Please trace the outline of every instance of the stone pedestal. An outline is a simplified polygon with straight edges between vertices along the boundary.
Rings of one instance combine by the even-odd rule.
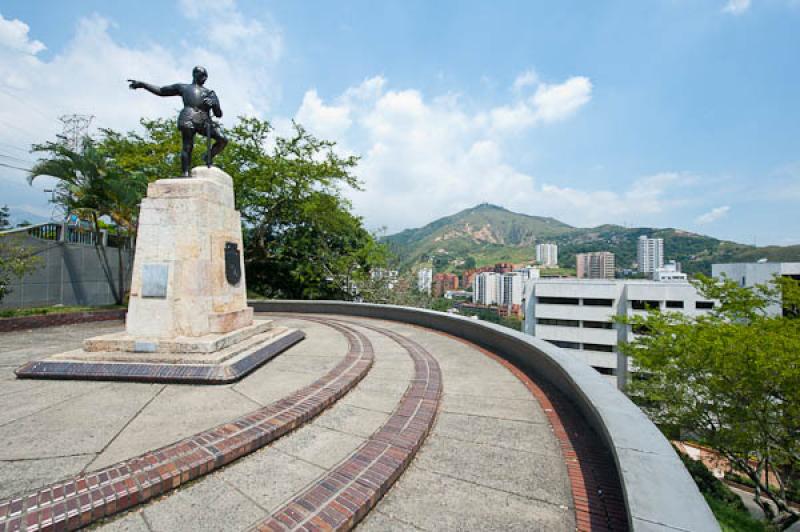
[[[126,329],[130,336],[153,338],[195,337],[215,333],[226,333],[252,324],[252,309],[247,307],[241,224],[239,213],[234,209],[234,198],[231,178],[219,169],[201,167],[194,169],[192,178],[159,180],[149,185],[147,196],[142,202]],[[231,283],[226,277],[226,261],[235,260],[236,264],[228,264],[228,269],[239,271],[238,279]]]
[[[239,379],[242,368],[250,371],[265,360],[305,337],[299,331],[272,327],[271,322],[253,319],[253,310],[247,306],[247,299],[240,214],[235,210],[232,178],[217,167],[197,167],[190,178],[165,179],[151,183],[141,205],[130,296],[125,332],[91,338],[84,342],[84,348],[29,364],[17,371],[17,376],[49,378],[106,378],[157,381],[174,381],[177,374],[192,374],[191,382],[202,382],[198,375],[212,375],[209,381],[222,382],[233,374],[225,369],[233,365],[237,368],[233,373]]]

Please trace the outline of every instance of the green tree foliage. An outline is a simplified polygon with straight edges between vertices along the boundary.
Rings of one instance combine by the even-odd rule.
[[[3,207],[0,207],[0,231],[1,231],[10,227],[10,212],[8,206],[4,205]]]
[[[213,161],[233,178],[237,207],[241,213],[244,226],[246,271],[248,287],[251,291],[270,297],[297,298],[350,298],[355,291],[354,287],[368,279],[371,268],[385,263],[386,251],[364,227],[361,219],[350,212],[351,206],[342,193],[343,188],[358,188],[359,184],[352,172],[357,163],[357,157],[341,157],[333,151],[334,143],[318,139],[295,123],[291,136],[273,139],[270,123],[253,118],[242,118],[226,132],[230,142],[224,152]],[[143,132],[122,133],[104,129],[98,142],[88,142],[82,154],[74,154],[56,143],[37,146],[38,151],[47,151],[52,157],[34,168],[35,175],[48,174],[62,179],[56,199],[68,209],[106,214],[132,232],[135,228],[139,204],[146,191],[146,182],[179,176],[181,139],[173,120],[142,120]],[[196,164],[204,150],[203,137],[198,137],[195,152]],[[124,196],[125,203],[116,201],[119,189],[134,191],[132,196]]]
[[[18,235],[11,235],[0,235],[0,302],[10,291],[8,287],[11,280],[15,277],[20,277],[35,270],[42,263],[39,257],[32,254],[30,249],[22,245],[22,238]],[[0,209],[0,213],[4,212]]]
[[[694,318],[678,313],[653,311],[645,315],[620,320],[646,332],[619,348],[633,359],[641,374],[630,383],[629,392],[658,425],[681,428],[720,452],[756,485],[755,500],[776,525],[785,529],[800,518],[800,513],[787,504],[787,485],[795,479],[800,469],[800,320],[793,317],[792,309],[800,308],[800,290],[796,281],[780,278],[769,284],[745,289],[728,279],[718,280],[701,277],[695,285],[704,296],[717,302],[713,312]],[[771,316],[766,309],[777,301],[788,310],[784,315]],[[776,485],[765,482],[767,474],[779,480]],[[776,514],[767,500],[771,501],[777,509]]]
[[[83,139],[80,151],[60,142],[48,142],[33,146],[33,151],[46,155],[30,170],[29,183],[42,176],[50,176],[58,180],[52,201],[60,206],[66,213],[75,213],[83,219],[92,221],[95,233],[99,235],[101,227],[100,218],[107,216],[113,221],[119,237],[126,235],[134,238],[139,202],[146,189],[147,180],[141,172],[124,172],[102,144],[87,137]],[[123,238],[119,239],[117,253],[119,271],[118,284],[114,285],[105,248],[97,237],[96,244],[100,257],[106,264],[107,279],[116,303],[121,305],[124,299],[125,261],[123,255]]]

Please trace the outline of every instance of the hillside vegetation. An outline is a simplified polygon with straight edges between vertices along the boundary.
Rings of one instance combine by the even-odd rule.
[[[753,262],[764,257],[772,261],[800,261],[800,246],[779,246],[758,247],[740,244],[673,228],[630,228],[614,225],[604,225],[592,228],[576,228],[552,218],[532,216],[513,212],[492,204],[483,204],[437,220],[421,228],[408,229],[384,239],[396,257],[398,269],[408,270],[421,263],[434,262],[438,271],[459,270],[474,263],[478,267],[499,262],[525,263],[535,260],[535,243],[552,242],[559,244],[559,263],[561,267],[575,268],[575,253],[594,251],[610,251],[616,254],[617,268],[630,268],[636,259],[636,241],[640,235],[664,238],[665,259],[680,261],[685,272],[710,274],[713,262]]]

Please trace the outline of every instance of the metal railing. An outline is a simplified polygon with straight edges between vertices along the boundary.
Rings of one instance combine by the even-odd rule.
[[[61,222],[47,222],[1,231],[0,236],[26,234],[31,237],[40,240],[70,243],[91,246],[100,245],[105,246],[109,245],[108,230],[101,229],[99,233],[94,231],[71,225]],[[116,237],[112,243],[112,247],[118,247],[120,239]]]

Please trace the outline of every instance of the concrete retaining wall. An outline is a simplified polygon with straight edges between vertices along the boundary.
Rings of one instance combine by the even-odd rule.
[[[692,531],[720,531],[717,522],[695,484],[668,441],[637,406],[607,382],[593,369],[557,347],[531,336],[489,323],[443,313],[414,308],[333,301],[297,301],[261,300],[249,302],[258,312],[288,312],[348,315],[389,320],[413,324],[449,333],[480,345],[505,358],[534,377],[547,380],[556,386],[574,402],[613,454],[622,483],[631,529],[637,531],[675,530]]]
[[[11,292],[0,301],[0,309],[36,307],[60,304],[68,306],[101,306],[115,303],[109,281],[111,277],[115,290],[118,285],[119,271],[118,249],[109,247],[105,248],[95,246],[43,240],[21,235],[7,238],[15,238],[15,243],[33,251],[41,260],[37,269],[20,279],[13,279],[9,286]],[[130,251],[124,250],[123,255],[127,290],[130,278]],[[107,264],[102,257],[103,249],[107,259]]]

